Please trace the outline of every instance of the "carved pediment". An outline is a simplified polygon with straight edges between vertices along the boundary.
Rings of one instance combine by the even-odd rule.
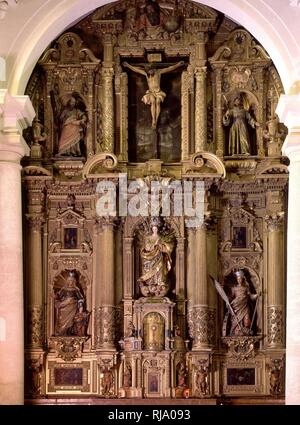
[[[55,47],[47,50],[39,62],[39,64],[65,64],[63,65],[72,64],[91,63],[96,64],[100,62],[100,60],[96,58],[91,50],[84,47],[83,42],[77,34],[70,32],[64,34],[59,38]]]
[[[209,60],[212,64],[218,62],[236,63],[239,62],[257,64],[261,63],[265,64],[270,62],[270,58],[262,47],[258,45],[251,35],[247,31],[240,29],[238,29],[233,31],[223,45],[219,47],[213,56]]]
[[[181,1],[169,0],[165,2],[160,0],[154,1],[149,1],[147,5],[130,0],[123,0],[105,6],[98,9],[92,16],[92,23],[97,25],[98,31],[103,34],[119,34],[124,30],[127,36],[127,40],[133,41],[137,43],[144,40],[168,40],[173,38],[172,34],[177,34],[176,40],[180,40],[182,32],[197,34],[203,32],[216,30],[218,14],[212,9],[206,6],[190,1]]]
[[[282,175],[283,177],[287,177],[289,173],[288,166],[285,164],[281,162],[276,162],[268,160],[261,162],[257,167],[256,174],[256,178],[270,177],[270,175],[277,175],[275,176]]]
[[[58,220],[62,222],[62,224],[69,225],[78,225],[82,223],[83,222],[83,218],[80,214],[76,212],[71,210],[72,209],[68,209],[62,213],[58,218]]]
[[[247,211],[243,208],[232,208],[230,211],[230,216],[232,223],[233,224],[237,225],[238,224],[242,225],[242,224],[246,225],[250,222],[251,222],[255,219],[254,215]]]
[[[47,177],[52,177],[52,175],[50,171],[40,166],[36,166],[30,165],[32,166],[27,166],[22,169],[22,174],[25,176],[37,176],[42,177],[40,176]]]

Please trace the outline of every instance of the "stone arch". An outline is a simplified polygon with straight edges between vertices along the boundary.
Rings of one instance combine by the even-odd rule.
[[[8,69],[9,78],[8,85],[11,94],[23,94],[27,83],[34,67],[42,53],[51,42],[61,33],[82,17],[90,13],[95,9],[110,2],[103,0],[92,0],[88,2],[80,0],[75,3],[71,0],[65,0],[63,7],[59,5],[52,8],[46,3],[37,7],[35,17],[34,37],[32,31],[32,25],[24,25],[16,37],[12,30],[8,44],[14,60],[9,64]],[[245,0],[241,0],[238,4],[232,0],[221,3],[217,0],[202,0],[200,3],[218,10],[242,25],[255,36],[268,52],[277,67],[286,92],[299,77],[299,64],[297,60],[300,54],[296,40],[280,15],[280,7],[278,3],[276,12],[275,6],[270,10],[262,0],[254,6]],[[25,6],[21,2],[17,9],[23,8],[24,22],[31,21]],[[8,15],[6,19],[8,28],[13,17]]]

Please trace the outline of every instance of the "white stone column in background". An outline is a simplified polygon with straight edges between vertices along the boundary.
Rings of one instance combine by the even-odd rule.
[[[289,174],[289,193],[288,212],[287,263],[287,304],[286,309],[287,313],[286,340],[286,404],[300,404],[300,94],[295,95],[285,95],[281,96],[277,109],[277,113],[280,119],[289,129],[289,133],[285,141],[283,148],[283,153],[290,159]]]
[[[0,305],[0,323],[2,328],[0,332],[0,363],[1,367],[0,380],[0,404],[23,404],[24,400],[24,328],[23,305],[23,269],[22,246],[22,215],[21,192],[21,171],[20,160],[25,154],[29,154],[29,149],[22,137],[22,131],[32,120],[35,114],[28,96],[10,96],[6,90],[0,90],[0,294],[1,298]]]

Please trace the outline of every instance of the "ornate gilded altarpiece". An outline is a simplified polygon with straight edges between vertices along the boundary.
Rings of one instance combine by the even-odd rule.
[[[23,163],[24,232],[25,237],[24,256],[26,284],[26,392],[28,399],[65,395],[93,397],[196,398],[207,399],[221,397],[282,397],[284,393],[285,313],[285,263],[288,162],[280,153],[286,132],[274,111],[283,88],[278,74],[267,53],[251,34],[215,10],[188,0],[146,1],[120,0],[97,9],[51,43],[38,62],[26,89],[36,110],[36,117],[24,136],[32,150]],[[122,190],[120,176],[126,176],[128,183],[141,182],[145,187],[154,181],[163,185],[179,182],[201,183],[204,188],[204,219],[200,227],[188,228],[184,216],[145,217],[120,214],[103,217],[97,211],[100,182],[117,188],[117,197]],[[221,284],[223,298],[218,293],[214,279]],[[224,294],[234,308],[233,313],[224,300]]]

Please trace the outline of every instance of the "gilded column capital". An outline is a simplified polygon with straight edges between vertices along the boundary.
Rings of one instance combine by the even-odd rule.
[[[194,68],[194,72],[196,80],[200,82],[204,82],[206,80],[207,72],[207,67],[205,66],[201,67],[196,67]]]
[[[45,219],[44,214],[40,213],[30,213],[25,215],[30,228],[36,231],[40,232],[44,223],[45,223]]]
[[[110,67],[102,67],[101,70],[102,76],[103,78],[112,79],[114,75],[114,68]]]
[[[284,221],[285,213],[283,212],[277,212],[279,213],[274,213],[271,215],[266,215],[265,217],[265,221],[267,228],[267,229],[269,232],[278,231],[282,229],[282,226]]]
[[[116,227],[120,222],[120,221],[117,217],[111,216],[104,216],[102,217],[97,217],[95,221],[96,234],[97,233],[102,233],[105,229],[109,228],[108,229],[114,230]]]
[[[126,252],[131,252],[132,248],[132,246],[134,238],[132,237],[125,237],[127,238],[123,238],[124,246]]]

